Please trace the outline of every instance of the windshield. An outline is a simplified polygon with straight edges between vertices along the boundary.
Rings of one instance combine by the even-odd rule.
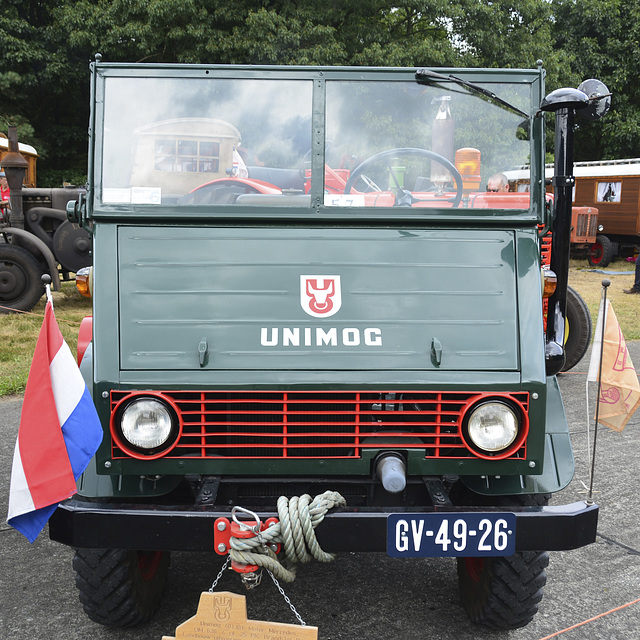
[[[166,205],[182,207],[311,207],[329,212],[337,207],[458,209],[465,208],[529,209],[529,195],[509,186],[503,172],[530,162],[529,121],[497,101],[454,84],[420,84],[404,75],[402,79],[325,79],[321,82],[303,78],[211,77],[208,72],[197,77],[151,77],[109,76],[105,78],[101,144],[97,146],[97,201],[107,205]],[[532,80],[481,83],[502,100],[529,114],[532,109]]]

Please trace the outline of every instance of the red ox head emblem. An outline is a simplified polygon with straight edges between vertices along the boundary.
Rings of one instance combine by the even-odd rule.
[[[305,276],[300,276],[301,290],[301,305],[304,311],[311,316],[322,318],[334,315],[341,308],[341,295],[340,276]]]

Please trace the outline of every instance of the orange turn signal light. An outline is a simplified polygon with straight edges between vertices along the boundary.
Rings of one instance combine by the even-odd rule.
[[[85,297],[90,298],[92,297],[92,267],[85,267],[76,272],[76,287],[80,294]]]
[[[551,297],[556,290],[557,286],[557,278],[556,273],[549,269],[542,269],[542,297],[547,298]]]
[[[455,165],[462,177],[464,190],[469,192],[479,190],[481,179],[480,171],[481,157],[481,151],[475,148],[461,148],[456,151],[455,158]]]

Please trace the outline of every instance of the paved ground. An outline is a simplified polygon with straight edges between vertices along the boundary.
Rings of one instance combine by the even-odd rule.
[[[395,560],[380,554],[344,554],[332,565],[311,564],[301,568],[296,582],[285,590],[308,623],[318,626],[321,640],[352,639],[412,639],[472,640],[486,635],[496,640],[539,640],[640,598],[640,524],[638,516],[640,485],[640,410],[621,434],[603,428],[599,433],[595,499],[601,506],[598,543],[576,551],[552,553],[543,603],[534,621],[525,629],[502,633],[486,633],[468,622],[458,602],[455,562],[451,560]],[[160,640],[163,635],[174,635],[176,625],[195,614],[200,592],[208,589],[220,566],[218,558],[205,554],[174,553],[167,594],[158,617],[146,627],[125,631],[106,629],[87,620],[77,598],[71,562],[73,551],[48,540],[46,532],[32,545],[5,524],[10,469],[19,418],[21,399],[0,400],[0,543],[0,640],[88,639],[97,640]],[[588,473],[586,446],[585,376],[587,359],[560,379],[573,436],[577,465],[575,478],[569,488],[555,498],[556,504],[583,499]],[[561,636],[562,640],[619,640],[640,638],[640,602],[601,617]],[[252,592],[245,592],[233,574],[226,574],[219,585],[222,589],[247,594],[248,617],[295,623],[295,619],[270,581]],[[640,341],[629,345],[637,371],[640,364]]]

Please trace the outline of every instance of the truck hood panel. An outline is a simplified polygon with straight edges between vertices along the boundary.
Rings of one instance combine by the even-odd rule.
[[[497,230],[289,229],[157,227],[121,226],[118,231],[120,357],[122,370],[309,370],[518,370],[517,314],[514,233]]]

